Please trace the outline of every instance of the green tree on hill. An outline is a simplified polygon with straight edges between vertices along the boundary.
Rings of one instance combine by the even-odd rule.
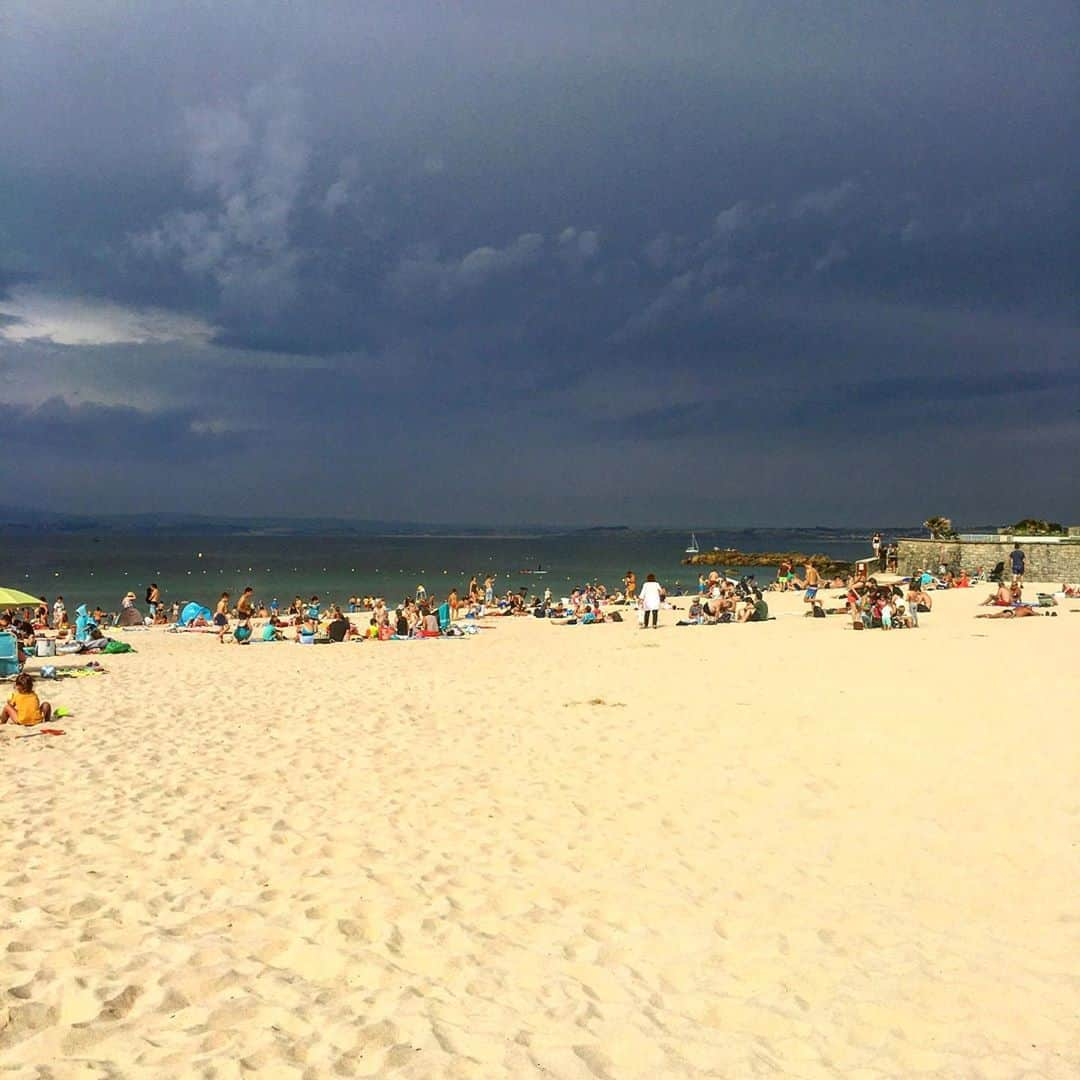
[[[1038,519],[1025,518],[1011,526],[1012,534],[1039,535],[1063,535],[1067,531],[1061,524]]]
[[[954,539],[957,535],[953,529],[951,519],[946,517],[936,516],[927,519],[923,524],[930,531],[931,539],[937,540]]]

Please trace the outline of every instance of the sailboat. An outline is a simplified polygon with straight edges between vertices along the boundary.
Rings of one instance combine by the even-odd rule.
[[[685,549],[685,553],[689,555],[695,555],[699,553],[700,549],[695,534],[692,532],[689,546]]]

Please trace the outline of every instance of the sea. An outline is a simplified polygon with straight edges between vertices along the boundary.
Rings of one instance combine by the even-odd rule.
[[[276,597],[284,607],[296,596],[346,604],[350,597],[379,596],[394,604],[423,584],[428,595],[443,596],[453,587],[465,590],[471,577],[496,576],[496,589],[565,596],[576,586],[596,581],[616,590],[630,568],[641,581],[652,572],[671,594],[696,591],[699,568],[682,565],[692,534],[676,530],[601,529],[579,531],[468,535],[207,535],[26,533],[0,536],[0,584],[53,600],[60,594],[70,612],[80,603],[115,611],[128,590],[135,593],[141,606],[148,584],[157,582],[167,603],[196,601],[211,608],[223,590],[235,597],[249,584],[267,605]],[[795,551],[849,560],[869,555],[872,529],[804,529],[694,529],[700,551],[728,547],[746,551]],[[762,585],[776,576],[770,567],[724,567],[733,578],[753,573]]]

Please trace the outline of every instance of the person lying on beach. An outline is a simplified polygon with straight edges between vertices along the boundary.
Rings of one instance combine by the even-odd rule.
[[[1010,619],[1044,615],[1051,616],[1056,616],[1057,612],[1042,612],[1029,605],[1021,605],[1016,607],[1010,607],[994,612],[978,614],[974,617],[981,619]]]
[[[0,715],[0,723],[12,723],[23,726],[31,726],[49,721],[53,710],[49,703],[40,701],[33,688],[34,684],[31,676],[24,672],[16,677],[14,690]]]

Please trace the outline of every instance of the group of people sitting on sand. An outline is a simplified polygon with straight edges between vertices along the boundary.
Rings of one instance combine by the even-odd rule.
[[[65,621],[57,628],[52,628],[35,619],[33,611],[0,612],[0,633],[9,633],[16,640],[18,661],[22,662],[36,651],[40,639],[49,642],[49,655],[65,653],[90,653],[105,649],[112,640],[106,636],[101,623],[88,610],[84,604],[76,608],[74,624]]]
[[[765,622],[770,618],[768,605],[752,577],[746,577],[737,582],[714,573],[705,581],[705,588],[694,597],[684,619],[679,620],[678,625],[713,625],[727,623]]]
[[[380,597],[350,597],[347,612],[335,603],[324,604],[316,594],[305,600],[297,595],[283,612],[276,598],[268,604],[257,601],[249,585],[234,604],[228,591],[221,594],[212,613],[206,612],[192,620],[191,629],[215,629],[222,644],[228,639],[240,644],[256,641],[290,641],[304,645],[369,640],[396,640],[464,633],[454,626],[458,620],[475,620],[491,614],[525,614],[523,597],[514,593],[488,610],[482,598],[472,596],[467,607],[463,607],[456,589],[452,589],[444,602],[419,591],[419,595],[407,596],[393,609]],[[367,622],[356,616],[368,616]]]
[[[992,607],[999,610],[977,614],[976,618],[991,619],[1008,619],[1029,617],[1043,615],[1056,616],[1058,612],[1038,609],[1057,607],[1057,600],[1053,595],[1040,593],[1035,602],[1025,601],[1023,597],[1023,585],[1019,577],[1015,577],[1011,583],[1002,582],[980,603],[979,607]],[[1068,595],[1068,586],[1063,585],[1063,592]]]
[[[851,619],[853,629],[860,630],[879,628],[885,630],[917,628],[919,624],[919,614],[930,613],[933,605],[932,597],[923,589],[921,582],[912,577],[905,588],[898,584],[882,584],[872,577],[864,581],[854,581],[847,588],[844,608],[836,610],[848,614]]]

